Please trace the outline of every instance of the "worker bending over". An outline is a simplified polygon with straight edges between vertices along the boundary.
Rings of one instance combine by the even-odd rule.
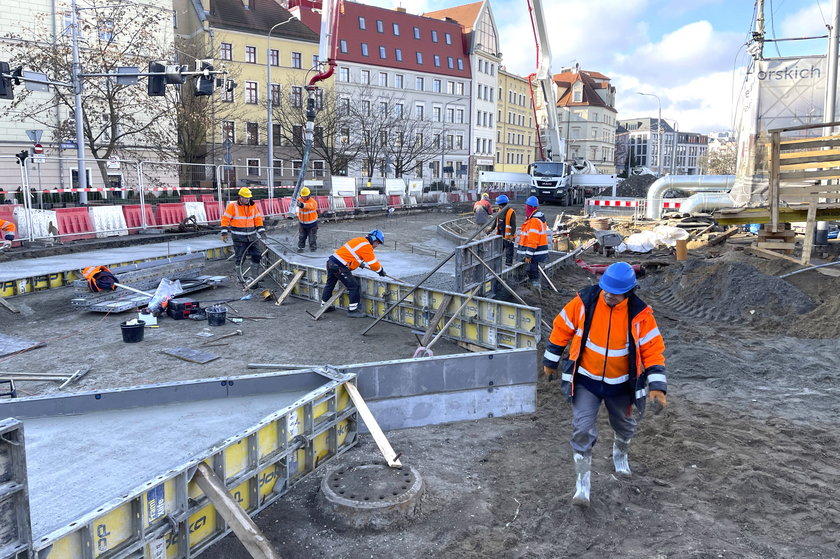
[[[496,198],[496,203],[499,207],[496,219],[487,232],[494,232],[503,238],[503,250],[505,257],[505,266],[511,266],[513,261],[514,243],[516,228],[516,222],[515,211],[512,207],[508,206],[509,200],[507,196],[503,194]]]
[[[367,316],[358,308],[360,300],[360,285],[357,279],[353,276],[352,271],[366,266],[381,276],[385,277],[386,273],[374,254],[374,249],[384,243],[384,234],[379,229],[374,229],[365,236],[353,238],[340,247],[334,254],[330,256],[326,263],[327,279],[322,295],[321,307],[325,306],[332,296],[334,288],[339,280],[343,283],[348,290],[350,301],[347,316],[354,318]],[[328,307],[324,312],[331,312],[335,307]]]
[[[544,214],[538,210],[539,200],[534,195],[526,199],[526,218],[520,232],[518,254],[522,256],[527,266],[527,272],[532,288],[539,290],[541,286],[540,274],[538,264],[546,260],[548,255],[548,234]]]
[[[479,200],[474,203],[473,210],[475,221],[476,224],[480,226],[486,225],[489,221],[490,217],[493,213],[493,208],[489,201],[489,194],[485,192],[481,196]]]
[[[634,268],[624,262],[616,262],[606,269],[598,284],[582,289],[555,318],[543,361],[544,371],[551,379],[556,374],[564,346],[569,346],[568,358],[563,360],[560,391],[572,402],[572,445],[576,474],[576,488],[572,503],[581,506],[589,506],[591,456],[597,437],[596,417],[602,401],[606,406],[614,436],[612,455],[616,473],[626,476],[631,474],[628,458],[629,445],[638,425],[632,410],[634,403],[641,417],[644,411],[646,394],[662,408],[666,405],[667,384],[664,357],[664,343],[650,307],[634,293],[637,283]]]
[[[298,210],[297,214],[299,222],[298,253],[303,252],[308,238],[309,242],[310,251],[314,253],[317,249],[317,237],[318,225],[317,202],[311,195],[310,188],[303,186],[300,191],[300,195],[297,201]]]
[[[9,243],[15,239],[16,226],[12,221],[8,221],[0,219],[0,234],[2,234],[4,240],[9,242]]]
[[[261,213],[252,198],[252,193],[246,186],[238,190],[238,199],[229,203],[221,219],[221,238],[223,242],[227,242],[228,236],[232,234],[236,265],[241,266],[246,250],[253,264],[258,265],[261,259],[261,252],[255,241],[265,234]]]

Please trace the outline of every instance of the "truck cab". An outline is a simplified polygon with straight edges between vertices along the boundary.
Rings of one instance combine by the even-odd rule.
[[[570,168],[565,162],[537,161],[528,166],[528,173],[531,177],[530,194],[536,196],[541,203],[549,201],[558,202],[565,205],[574,204],[573,193],[569,187]]]

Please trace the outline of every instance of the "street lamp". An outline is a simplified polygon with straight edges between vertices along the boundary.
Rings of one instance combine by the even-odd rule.
[[[297,19],[296,17],[292,16],[284,21],[276,24],[271,27],[267,35],[267,48],[266,55],[267,77],[267,117],[268,167],[268,192],[269,198],[273,198],[274,164],[273,166],[274,155],[273,140],[272,99],[273,94],[271,80],[271,53],[270,42],[272,32],[278,27]]]
[[[466,100],[465,96],[445,102],[443,106],[442,113],[442,122],[444,125],[441,130],[441,159],[440,176],[441,180],[444,180],[444,171],[446,147],[445,140],[445,134],[446,126],[445,128],[447,108],[450,103]],[[454,122],[454,113],[453,115],[453,124]]]
[[[663,141],[663,137],[661,127],[662,120],[661,105],[661,101],[658,95],[648,93],[638,92],[639,95],[650,96],[655,97],[657,100],[659,109],[658,114],[657,130],[658,136],[658,160],[659,176],[662,177],[663,165],[663,155],[662,151]]]
[[[679,146],[678,131],[679,128],[678,121],[674,120],[673,132],[674,136],[673,141],[671,168],[671,174],[674,175],[678,169],[676,161]]]

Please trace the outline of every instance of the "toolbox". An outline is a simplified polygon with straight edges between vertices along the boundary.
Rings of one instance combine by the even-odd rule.
[[[176,320],[180,320],[188,318],[190,315],[198,313],[200,310],[200,306],[199,302],[189,298],[174,298],[169,300],[166,308],[166,312],[168,316]]]

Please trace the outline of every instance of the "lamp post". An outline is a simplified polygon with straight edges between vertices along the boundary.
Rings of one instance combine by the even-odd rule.
[[[659,109],[658,112],[657,131],[658,135],[658,162],[659,176],[662,177],[663,165],[663,152],[662,154],[663,139],[661,126],[662,120],[661,105],[661,101],[658,95],[648,93],[638,92],[639,95],[650,96],[655,97],[657,100]]]
[[[443,106],[442,113],[442,122],[444,125],[441,130],[441,159],[440,176],[441,180],[444,180],[444,171],[446,147],[445,138],[447,106],[451,103],[461,101],[466,99],[465,96],[445,102]],[[454,113],[453,115],[453,124],[454,122]]]
[[[271,80],[271,50],[270,46],[271,34],[276,28],[298,18],[293,16],[284,21],[277,23],[271,27],[267,35],[266,65],[267,67],[267,132],[268,154],[268,194],[269,198],[273,198],[273,192],[274,170],[273,162],[274,158],[273,135],[272,98],[273,94]]]
[[[674,135],[672,153],[672,160],[670,168],[672,175],[676,174],[678,167],[676,160],[679,146],[678,131],[679,126],[678,121],[674,120],[674,127],[673,133]]]

